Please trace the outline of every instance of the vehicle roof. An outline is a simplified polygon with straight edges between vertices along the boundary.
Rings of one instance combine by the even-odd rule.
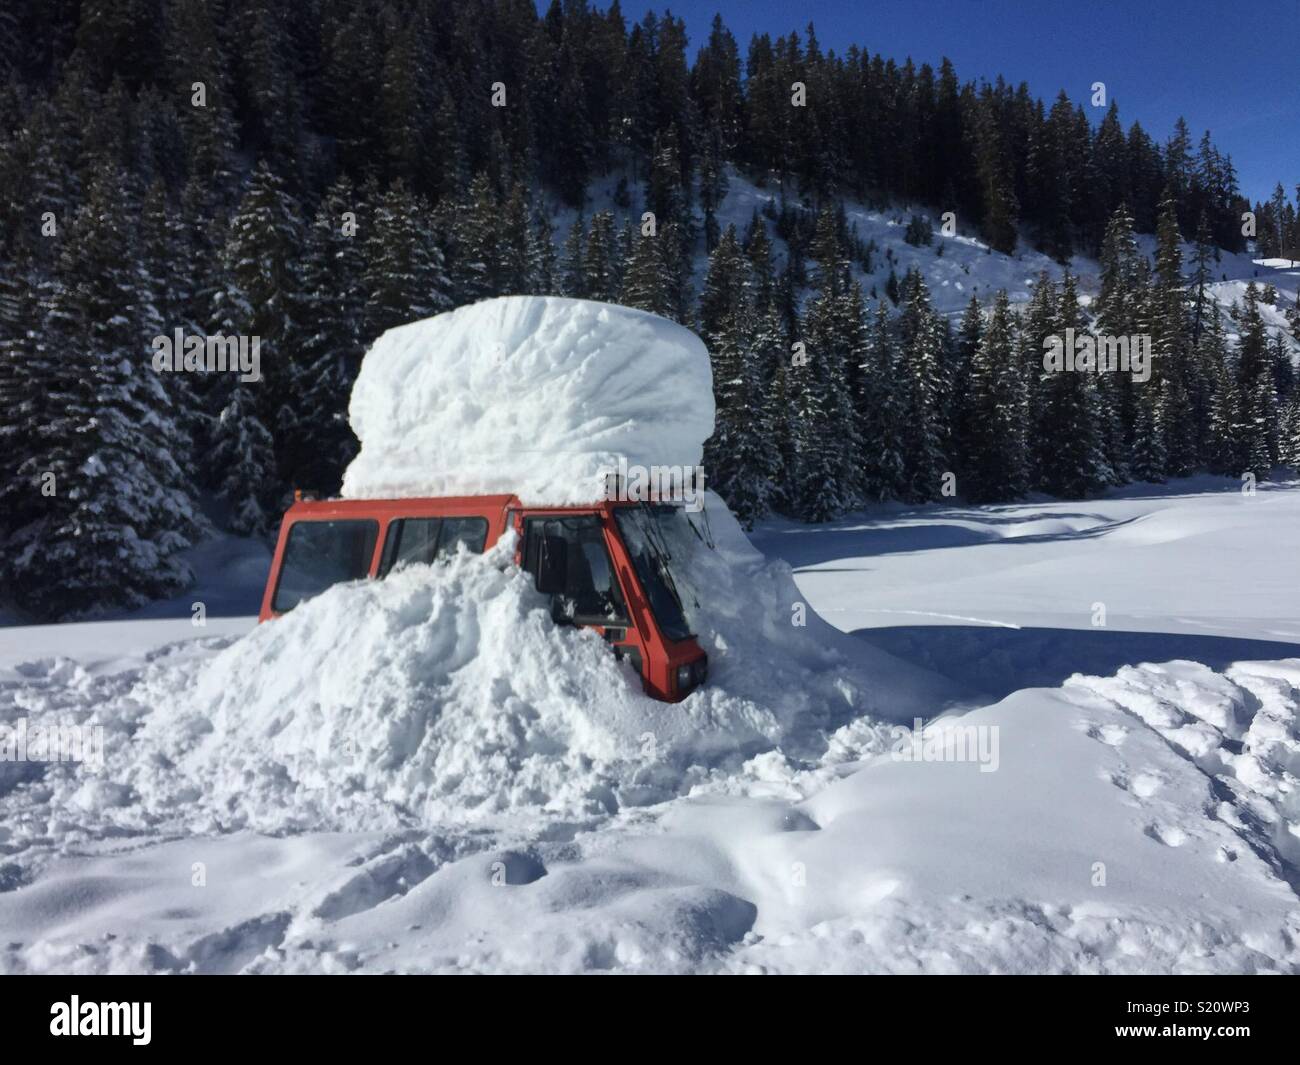
[[[495,495],[358,499],[305,499],[296,501],[285,514],[288,518],[343,518],[388,517],[448,514],[485,514],[512,509],[544,512],[600,510],[609,507],[632,506],[637,504],[630,501],[594,501],[585,504],[525,505],[514,495]]]

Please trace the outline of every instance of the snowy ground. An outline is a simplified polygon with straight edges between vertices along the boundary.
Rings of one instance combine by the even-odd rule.
[[[537,628],[508,572],[481,604],[409,584],[358,590],[374,608],[352,633],[372,660],[388,638],[395,650],[350,689],[345,664],[328,676],[338,631],[280,622],[224,649],[252,620],[213,617],[196,644],[187,603],[172,604],[176,617],[0,631],[0,718],[101,715],[117,743],[100,778],[26,772],[0,778],[0,971],[1018,971],[1300,971],[1300,615],[1300,484],[1266,486],[1249,498],[1227,482],[1207,479],[1129,490],[1100,501],[977,508],[882,509],[823,528],[771,523],[753,537],[766,553],[789,560],[806,601],[857,642],[873,708],[815,728],[786,727],[808,709],[772,687],[770,715],[759,706],[766,677],[720,679],[729,694],[700,695],[674,711],[641,702],[595,648]],[[460,655],[482,700],[480,719],[449,724],[476,730],[477,758],[451,768],[435,755],[417,775],[382,760],[410,742],[391,678],[412,675],[412,660]],[[451,608],[473,616],[477,634],[517,630],[519,661],[568,653],[583,666],[556,690],[432,644],[427,620]],[[916,747],[889,723],[944,713],[918,747],[959,752],[969,737],[971,761],[903,760]],[[282,664],[286,647],[328,680],[316,688],[257,662]],[[360,750],[339,755],[330,732],[351,721]],[[714,742],[745,732],[745,756],[727,759]],[[255,698],[280,709],[259,723],[240,716]],[[192,738],[202,705],[212,707],[212,735]],[[794,646],[788,603],[771,603]],[[654,749],[675,728],[682,748]],[[774,650],[772,673],[791,668]]]

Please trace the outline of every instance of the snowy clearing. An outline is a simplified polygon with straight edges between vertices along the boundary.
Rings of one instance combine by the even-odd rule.
[[[722,556],[692,563],[711,582],[735,566],[748,583],[720,594],[709,653],[761,623],[784,651],[756,661],[757,636],[709,686],[675,707],[645,701],[594,639],[546,628],[517,574],[463,557],[442,573],[336,589],[289,617],[236,640],[252,619],[211,621],[204,640],[164,645],[189,634],[189,618],[0,630],[0,720],[86,720],[106,727],[105,771],[97,777],[65,766],[8,766],[0,802],[0,968],[6,971],[486,971],[1293,972],[1299,970],[1300,632],[1294,601],[1300,570],[1300,484],[1269,486],[1246,498],[1229,482],[1204,479],[1129,490],[1101,500],[988,508],[885,508],[822,528],[770,523],[753,540],[795,567],[796,593],[783,568],[749,555],[722,513],[713,516]],[[839,629],[789,627],[790,603],[801,595]],[[497,642],[508,627],[515,658],[490,670],[474,641]],[[435,646],[448,610],[462,617],[460,647]],[[968,737],[972,761],[926,761],[924,749],[956,751]],[[898,724],[947,712],[914,743]],[[865,677],[863,692],[836,698],[834,677]],[[790,683],[798,674],[826,676],[826,691]],[[306,650],[293,670],[277,669],[278,655]],[[205,733],[197,707],[217,707]]]

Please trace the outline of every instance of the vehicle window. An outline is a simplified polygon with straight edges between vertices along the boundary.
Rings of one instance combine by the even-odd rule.
[[[640,582],[663,634],[671,640],[681,640],[692,636],[669,566],[670,560],[659,524],[668,514],[649,507],[619,508],[615,513],[617,525]]]
[[[429,563],[435,560],[439,534],[440,518],[402,519],[390,522],[387,533],[379,574],[382,578],[397,566],[412,563]]]
[[[378,523],[371,520],[345,520],[341,521],[298,521],[290,528],[272,606],[273,611],[282,613],[338,583],[363,578],[368,574],[378,532]]]
[[[599,519],[591,515],[559,519],[543,518],[527,520],[526,527],[525,569],[535,573],[541,537],[545,535],[562,537],[568,546],[565,593],[556,596],[553,606],[555,615],[580,624],[628,625],[622,596],[608,553]]]
[[[453,555],[462,543],[470,553],[481,554],[484,549],[487,533],[487,520],[480,517],[462,517],[458,518],[413,518],[394,520],[389,525],[379,572],[381,577],[400,566],[408,564],[425,564]]]
[[[448,557],[454,554],[460,544],[464,544],[469,552],[479,554],[483,553],[487,532],[487,522],[484,518],[471,517],[469,518],[448,518],[443,520],[437,553],[438,557]]]

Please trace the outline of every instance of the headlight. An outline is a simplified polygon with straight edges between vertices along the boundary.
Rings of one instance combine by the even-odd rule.
[[[678,667],[676,671],[676,685],[679,692],[685,692],[691,688],[693,681],[693,667],[690,663]]]

